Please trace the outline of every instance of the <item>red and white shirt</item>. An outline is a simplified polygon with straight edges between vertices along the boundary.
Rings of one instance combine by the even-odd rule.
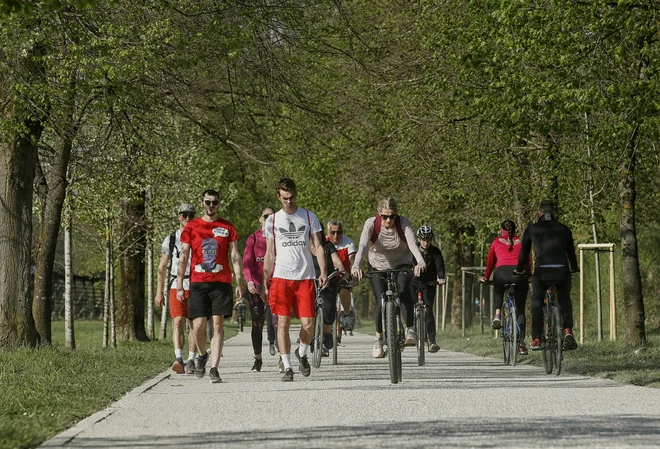
[[[215,282],[232,283],[232,275],[229,265],[229,244],[237,240],[238,236],[234,226],[229,221],[219,218],[211,222],[204,221],[202,217],[188,222],[181,235],[181,242],[191,245],[191,265],[190,282]]]
[[[346,271],[351,272],[351,266],[349,258],[350,255],[357,253],[357,249],[356,248],[353,240],[343,234],[341,238],[336,246],[337,253],[343,264]]]

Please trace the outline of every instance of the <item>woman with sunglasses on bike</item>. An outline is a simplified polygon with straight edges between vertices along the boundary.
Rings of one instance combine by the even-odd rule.
[[[389,197],[379,201],[377,209],[377,215],[366,220],[361,236],[357,253],[352,268],[352,275],[358,280],[362,280],[363,274],[360,265],[367,251],[369,270],[407,269],[414,270],[414,275],[418,276],[427,267],[416,243],[414,231],[409,219],[398,215],[398,208],[394,199]],[[402,273],[397,274],[397,285],[401,302],[404,306],[406,311],[406,344],[415,345],[417,337],[413,328],[414,322],[412,283],[413,274]],[[372,276],[370,281],[376,300],[376,304],[374,316],[376,327],[376,338],[373,348],[372,354],[374,358],[380,358],[384,356],[382,337],[381,296],[385,293],[387,284],[385,278],[378,276]],[[417,262],[413,269],[413,261]]]
[[[518,275],[514,273],[522,247],[522,240],[516,236],[516,224],[511,220],[505,220],[501,226],[501,234],[493,240],[489,250],[485,274],[478,277],[478,282],[485,283],[493,276],[494,292],[493,305],[495,309],[495,313],[492,324],[493,329],[501,329],[501,310],[505,289],[505,285],[515,283],[515,304],[517,312],[517,320],[520,330],[518,354],[527,355],[527,349],[524,344],[524,339],[526,323],[525,316],[525,307],[528,290],[528,279],[526,275]],[[530,274],[530,263],[528,258],[526,265],[526,272]]]

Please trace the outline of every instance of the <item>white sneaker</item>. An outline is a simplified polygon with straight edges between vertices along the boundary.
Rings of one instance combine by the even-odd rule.
[[[408,328],[406,332],[406,346],[416,346],[417,342],[417,337],[416,333],[413,328]]]
[[[380,338],[376,338],[376,339],[373,346],[372,354],[373,358],[383,358],[384,356],[383,344],[381,339]]]

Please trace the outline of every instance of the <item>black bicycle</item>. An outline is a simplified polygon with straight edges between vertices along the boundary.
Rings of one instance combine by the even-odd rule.
[[[413,279],[413,285],[415,286],[417,294],[417,301],[415,305],[415,329],[417,337],[418,366],[425,366],[425,356],[427,340],[426,315],[426,306],[423,299],[424,289],[428,286],[432,286],[436,285],[436,281],[422,282]]]
[[[312,353],[312,365],[315,368],[319,368],[321,364],[321,360],[323,356],[323,329],[324,325],[323,318],[323,299],[321,296],[322,289],[317,279],[315,282],[316,286],[315,317],[314,333],[312,343],[313,352]],[[328,277],[327,282],[329,282],[334,278],[343,274],[339,271],[333,271]]]
[[[241,301],[238,306],[237,311],[237,319],[240,333],[241,332],[243,332],[245,323],[246,321],[246,307],[245,302]]]
[[[517,361],[519,338],[521,330],[517,320],[518,313],[515,304],[515,289],[516,283],[504,285],[506,293],[505,301],[502,310],[503,323],[501,335],[503,346],[503,350],[504,364],[515,366]]]
[[[556,375],[560,375],[563,356],[563,337],[561,312],[557,297],[556,286],[553,284],[548,287],[546,291],[544,303],[544,338],[542,356],[545,370],[548,375],[554,371]]]
[[[400,315],[401,303],[396,280],[397,274],[402,273],[409,275],[413,274],[412,269],[390,269],[388,270],[371,271],[364,273],[365,277],[379,276],[387,281],[387,288],[380,298],[381,302],[383,336],[389,361],[390,375],[391,383],[395,384],[402,381],[402,365],[401,354],[405,346],[405,329]]]

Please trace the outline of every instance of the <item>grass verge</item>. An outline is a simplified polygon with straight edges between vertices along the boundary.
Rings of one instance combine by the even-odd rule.
[[[121,342],[115,350],[102,348],[102,321],[81,321],[75,323],[77,348],[74,352],[64,347],[63,322],[53,322],[53,346],[49,348],[3,350],[0,368],[0,448],[27,448],[34,447],[70,427],[78,421],[106,407],[134,388],[170,366],[174,357],[170,335],[166,341],[142,342]],[[237,334],[237,327],[227,320],[225,324],[225,339]]]

